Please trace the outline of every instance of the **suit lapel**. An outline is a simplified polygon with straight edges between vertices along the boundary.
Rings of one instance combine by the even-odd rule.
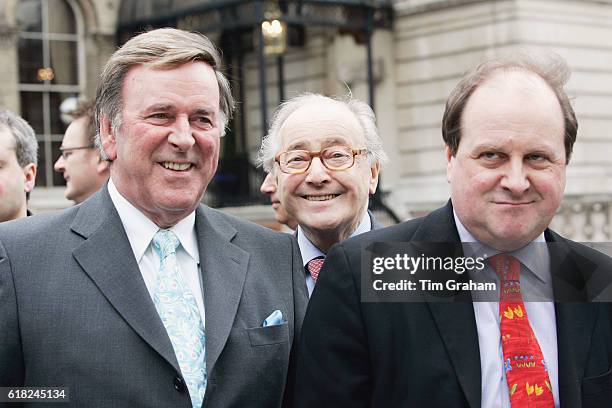
[[[70,228],[86,239],[73,252],[73,256],[122,318],[131,326],[138,335],[165,359],[180,373],[179,367],[170,341],[149,294],[135,259],[128,239],[118,214],[105,187],[93,197],[82,205]]]
[[[547,242],[550,242],[551,260],[551,270],[555,299],[562,300],[555,303],[558,355],[558,372],[560,399],[563,406],[581,406],[581,383],[577,380],[583,378],[584,371],[596,318],[596,304],[588,303],[588,296],[585,284],[591,276],[593,266],[586,260],[582,262],[579,254],[572,252],[568,245],[567,241],[552,231],[547,230],[545,234]]]
[[[470,406],[475,407],[480,407],[481,401],[481,383],[480,360],[476,322],[472,303],[465,300],[461,300],[451,303],[442,303],[438,301],[429,301],[428,305],[446,348],[460,384]],[[417,242],[460,242],[453,216],[450,200],[445,207],[433,212],[425,218],[411,240]]]
[[[477,331],[472,303],[463,301],[450,303],[430,302],[428,304],[456,373],[457,378],[471,407],[480,407],[481,401],[481,383],[480,360]]]
[[[241,248],[231,242],[237,233],[235,228],[228,223],[215,212],[201,205],[196,211],[196,231],[198,238],[205,308],[206,358],[208,375],[210,376],[229,336],[239,305],[245,280],[249,258],[249,254]]]

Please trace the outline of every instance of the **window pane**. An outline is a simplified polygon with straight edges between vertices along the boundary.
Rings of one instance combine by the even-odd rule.
[[[61,153],[59,149],[61,145],[61,142],[55,141],[53,142],[52,143],[52,163],[55,164]],[[56,186],[63,186],[66,184],[63,176],[62,173],[59,173],[53,170],[53,185]]]
[[[41,0],[20,0],[19,3],[17,13],[17,21],[18,25],[22,31],[37,32],[42,32],[42,27]]]
[[[40,187],[47,186],[46,179],[46,168],[45,147],[45,142],[39,140],[38,145],[38,165],[35,184]]]
[[[41,83],[37,77],[39,69],[44,68],[43,63],[43,49],[42,40],[20,38],[19,43],[18,53],[19,67],[19,79],[21,83]]]
[[[66,84],[73,85],[78,84],[77,69],[77,43],[72,41],[49,41],[50,47],[51,65],[54,71],[54,78],[51,83],[58,84]]]
[[[44,132],[43,110],[42,93],[34,92],[20,92],[21,106],[21,115],[32,127],[37,134],[43,134]]]
[[[48,25],[50,33],[76,33],[75,18],[72,10],[69,4],[64,0],[47,0],[48,6]]]
[[[51,125],[50,134],[64,134],[67,126],[62,120],[61,117],[60,105],[66,98],[78,96],[77,94],[71,93],[57,93],[53,92],[49,94],[50,106],[50,115]]]

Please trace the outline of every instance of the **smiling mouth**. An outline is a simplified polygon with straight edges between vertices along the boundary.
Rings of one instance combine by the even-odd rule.
[[[189,170],[192,166],[192,164],[190,163],[185,163],[167,162],[163,162],[161,163],[160,163],[164,168],[175,171],[185,171]]]
[[[304,196],[302,197],[309,201],[326,201],[331,200],[339,196],[339,194],[326,194],[328,195],[308,196]]]

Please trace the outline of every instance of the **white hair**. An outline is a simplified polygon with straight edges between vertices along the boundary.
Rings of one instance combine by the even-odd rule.
[[[367,156],[371,165],[386,162],[388,158],[383,148],[383,144],[378,132],[375,120],[375,115],[369,105],[362,101],[355,99],[350,95],[340,98],[328,97],[320,94],[310,93],[304,93],[281,104],[275,111],[268,133],[264,138],[258,156],[258,165],[263,165],[265,172],[270,172],[274,166],[275,158],[281,145],[281,141],[280,130],[284,123],[290,115],[302,107],[307,105],[334,102],[342,103],[354,114],[360,125],[363,131],[367,152]]]

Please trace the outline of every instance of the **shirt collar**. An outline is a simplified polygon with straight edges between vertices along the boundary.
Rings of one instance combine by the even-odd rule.
[[[108,190],[112,201],[119,215],[127,235],[137,263],[139,263],[149,246],[153,237],[160,228],[127,200],[117,189],[111,178],[108,183]],[[199,254],[195,229],[195,210],[186,217],[181,220],[169,229],[176,234],[183,248],[195,261],[199,263]]]
[[[313,244],[306,236],[302,228],[298,225],[296,232],[301,255],[304,267],[311,260],[318,257],[326,255]],[[360,223],[353,233],[349,236],[352,237],[371,230],[371,221],[368,210],[366,211]]]
[[[542,282],[548,282],[550,278],[550,262],[548,250],[543,232],[528,244],[521,248],[508,254],[516,258]],[[461,222],[455,211],[453,209],[454,220],[462,243],[472,243],[463,247],[466,256],[488,258],[500,253],[500,251],[478,241],[465,227]]]

